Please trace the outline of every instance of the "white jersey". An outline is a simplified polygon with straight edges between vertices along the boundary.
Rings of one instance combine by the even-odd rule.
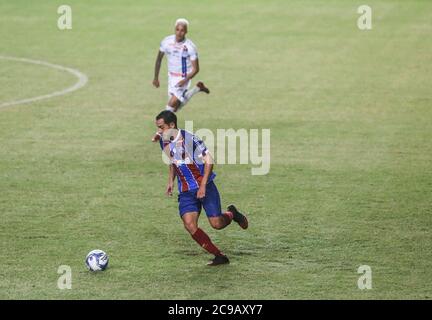
[[[168,65],[168,72],[170,76],[179,77],[186,77],[186,74],[192,72],[192,68],[191,61],[197,60],[198,56],[196,47],[192,41],[186,38],[183,42],[176,42],[175,35],[170,35],[162,40],[159,50],[164,53],[167,57]]]

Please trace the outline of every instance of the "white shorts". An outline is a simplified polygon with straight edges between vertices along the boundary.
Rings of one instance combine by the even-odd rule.
[[[189,88],[191,83],[190,79],[184,86],[180,87],[176,87],[177,83],[181,81],[183,77],[168,75],[168,98],[170,99],[172,95],[176,96],[177,98],[180,102],[184,102],[185,98],[184,95]]]

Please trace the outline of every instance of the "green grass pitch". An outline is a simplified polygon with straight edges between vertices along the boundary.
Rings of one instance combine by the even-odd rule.
[[[366,0],[372,11],[372,30],[362,31],[357,28],[359,2],[350,0],[284,1],[95,1],[73,0],[68,3],[72,8],[73,30],[59,31],[57,8],[66,1],[0,1],[0,55],[40,60],[77,69],[89,76],[89,84],[75,92],[42,101],[0,109],[0,299],[421,299],[432,298],[431,204],[432,194],[432,41],[432,3],[428,1]],[[180,123],[193,119],[195,128],[271,129],[271,171],[265,176],[251,176],[251,165],[222,165],[215,168],[224,207],[233,202],[250,216],[250,229],[244,231],[234,224],[222,231],[212,230],[203,215],[200,225],[231,259],[231,265],[214,268],[204,266],[210,256],[195,244],[183,228],[177,212],[177,199],[164,197],[167,169],[161,160],[159,147],[149,141],[155,130],[153,118],[166,104],[166,59],[162,65],[160,90],[151,86],[154,63],[160,40],[173,32],[173,21],[184,16],[191,22],[188,36],[199,46],[201,71],[195,80],[202,79],[212,91],[210,95],[199,94],[178,114]],[[0,104],[62,90],[77,81],[71,74],[45,67],[0,59]],[[96,275],[85,270],[84,255],[99,247],[110,255],[110,268]],[[72,269],[72,290],[57,289],[58,266],[69,265]],[[372,270],[372,290],[359,290],[357,268],[368,264]]]

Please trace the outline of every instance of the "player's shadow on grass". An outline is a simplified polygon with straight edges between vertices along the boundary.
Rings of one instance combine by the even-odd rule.
[[[189,256],[195,256],[206,255],[206,253],[205,251],[199,252],[201,251],[191,250],[177,250],[173,252],[178,255]],[[230,255],[237,256],[253,256],[255,255],[253,251],[247,250],[249,251],[243,251],[235,250],[233,251],[231,250],[226,252],[230,254]]]
[[[206,252],[195,251],[191,250],[177,250],[175,251],[173,252],[178,255],[191,256],[198,256]]]
[[[240,251],[234,250],[236,251],[230,251],[231,255],[240,256],[253,256],[255,255],[254,252],[250,251]]]

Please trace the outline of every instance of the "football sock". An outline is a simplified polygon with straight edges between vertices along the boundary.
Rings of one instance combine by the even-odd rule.
[[[190,100],[191,97],[200,91],[200,88],[196,86],[194,86],[191,90],[187,90],[185,94],[184,95],[186,101]]]
[[[179,110],[185,106],[192,97],[194,95],[199,92],[200,92],[200,88],[196,86],[194,86],[191,90],[187,90],[184,94],[184,101],[179,104],[178,110]]]
[[[192,238],[204,249],[215,256],[222,255],[221,251],[212,243],[209,237],[202,229],[198,228],[196,232],[192,235]]]
[[[166,110],[173,112],[175,112],[175,109],[172,107],[168,105],[166,106]]]

